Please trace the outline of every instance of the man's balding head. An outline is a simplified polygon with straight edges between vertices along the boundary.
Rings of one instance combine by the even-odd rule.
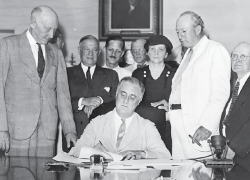
[[[178,19],[176,25],[176,31],[179,39],[183,47],[191,48],[197,44],[201,38],[203,29],[204,29],[204,23],[200,16],[199,17],[196,13],[189,11],[182,13]]]
[[[40,6],[33,9],[31,13],[31,24],[30,31],[34,39],[35,39],[37,43],[43,44],[47,44],[49,40],[49,39],[53,38],[55,32],[58,26],[58,17],[56,13],[53,9],[48,6],[43,6],[45,5],[41,6]]]

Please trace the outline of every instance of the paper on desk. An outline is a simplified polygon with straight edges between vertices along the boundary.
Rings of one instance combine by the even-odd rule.
[[[58,153],[55,157],[51,158],[56,161],[67,162],[75,164],[81,164],[83,162],[88,162],[91,160],[87,159],[82,159],[76,158],[72,156],[71,156],[64,152],[62,152]]]
[[[143,159],[139,160],[132,160],[126,161],[114,162],[110,162],[110,165],[137,165],[152,166],[157,169],[164,169],[166,167],[181,166],[183,166],[193,164],[194,161],[190,160],[178,160],[160,159]]]
[[[109,163],[107,167],[107,170],[145,170],[148,168],[144,165],[127,165],[115,164],[111,164]]]
[[[79,158],[88,158],[92,155],[94,154],[98,154],[103,155],[105,159],[116,161],[118,161],[122,160],[123,156],[121,156],[121,155],[110,152],[106,152],[98,150],[93,148],[87,147],[82,147],[80,153]]]

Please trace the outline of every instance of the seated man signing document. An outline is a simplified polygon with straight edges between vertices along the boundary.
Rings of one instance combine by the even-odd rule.
[[[119,82],[116,94],[116,108],[112,111],[104,115],[97,117],[90,122],[84,131],[81,137],[77,142],[75,147],[70,150],[69,154],[79,158],[81,147],[89,147],[98,149],[103,151],[107,151],[119,154],[123,156],[125,160],[155,158],[170,159],[171,156],[168,150],[165,146],[157,129],[156,128],[154,123],[139,116],[135,111],[135,109],[141,101],[145,90],[144,86],[138,79],[131,77],[125,77]]]

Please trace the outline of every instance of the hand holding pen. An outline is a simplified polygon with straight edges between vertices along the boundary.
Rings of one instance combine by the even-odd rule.
[[[97,143],[94,147],[94,148],[99,150],[102,151],[108,151],[103,145],[101,141],[98,142],[100,143]]]
[[[195,138],[194,142],[201,147],[203,146],[199,143],[199,140],[198,142]],[[192,140],[193,142],[193,138],[190,134],[189,136]]]

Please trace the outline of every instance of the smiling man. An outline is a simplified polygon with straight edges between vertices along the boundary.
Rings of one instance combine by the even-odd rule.
[[[181,159],[201,157],[211,154],[207,139],[212,135],[219,134],[218,129],[221,115],[224,107],[228,99],[230,90],[230,57],[226,49],[219,43],[208,39],[205,35],[203,36],[204,23],[200,16],[193,12],[186,11],[177,19],[176,28],[177,35],[182,46],[188,48],[180,65],[174,76],[172,83],[172,90],[169,101],[170,107],[169,113],[172,130],[171,130],[173,146],[172,154],[174,159]],[[202,146],[197,145],[196,141],[200,142]]]
[[[162,140],[160,135],[155,126],[152,122],[143,118],[134,112],[139,103],[141,102],[145,89],[143,85],[140,81],[135,78],[131,77],[125,77],[119,82],[116,94],[116,108],[112,111],[102,116],[100,116],[92,120],[90,124],[86,128],[80,139],[77,141],[76,145],[70,152],[71,155],[78,157],[81,149],[81,147],[90,147],[106,151],[122,154],[126,160],[134,159],[151,158],[159,158],[170,159],[171,155],[165,146]]]
[[[119,67],[118,63],[124,53],[125,43],[121,36],[109,36],[106,40],[105,48],[106,58],[106,64],[102,67],[106,68],[111,69],[117,72],[120,81],[123,77],[130,76],[131,76],[131,72],[123,68]]]
[[[115,100],[115,95],[119,79],[117,73],[114,71],[109,69],[103,68],[96,64],[98,56],[100,52],[99,47],[99,42],[97,38],[91,35],[87,35],[80,39],[79,44],[78,51],[82,62],[78,65],[67,69],[68,79],[72,105],[74,118],[76,124],[77,134],[79,139],[89,122],[89,118],[92,113],[94,109],[103,104]],[[69,151],[67,150],[64,148],[65,151]]]

